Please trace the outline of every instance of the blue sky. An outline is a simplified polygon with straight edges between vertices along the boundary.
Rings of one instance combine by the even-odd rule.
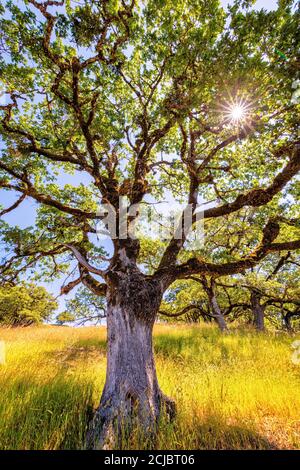
[[[34,225],[37,204],[31,199],[26,199],[19,208],[3,217],[3,219],[12,225],[16,225],[22,228]],[[62,174],[58,180],[60,185],[69,184],[77,185],[81,183],[86,184],[90,182],[88,175],[77,172],[73,175]],[[5,191],[0,192],[0,205],[7,207],[11,205],[16,199],[16,195]],[[256,9],[264,8],[270,10],[276,7],[276,0],[258,0],[255,5]],[[55,296],[58,295],[61,283],[58,280],[50,283],[44,284],[50,292],[52,292]],[[65,309],[65,300],[72,297],[74,295],[74,291],[68,295],[70,296],[59,297],[60,306],[60,310]],[[222,0],[221,3],[225,6],[233,2],[231,1]],[[104,247],[108,250],[109,244],[105,242]],[[0,143],[0,149],[1,147],[1,141]]]

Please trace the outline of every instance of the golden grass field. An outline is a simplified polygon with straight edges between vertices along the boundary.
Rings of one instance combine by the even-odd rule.
[[[291,343],[298,338],[285,335],[259,334],[237,330],[228,335],[221,335],[215,327],[166,326],[158,324],[155,328],[155,346],[158,376],[163,391],[177,400],[178,416],[173,424],[161,423],[156,448],[161,449],[300,449],[300,366],[291,362]],[[0,365],[0,449],[83,449],[83,439],[88,417],[99,400],[105,377],[105,327],[87,327],[81,328],[41,326],[25,328],[0,329],[0,340],[6,343],[6,365]],[[134,437],[126,446],[133,449],[143,447]]]

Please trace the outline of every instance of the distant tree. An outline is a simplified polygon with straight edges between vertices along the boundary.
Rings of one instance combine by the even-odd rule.
[[[259,332],[269,327],[279,329],[283,328],[291,332],[299,328],[300,310],[300,290],[299,286],[300,270],[299,254],[288,252],[283,255],[274,254],[263,261],[252,270],[232,276],[193,276],[187,277],[185,281],[178,281],[169,292],[161,306],[160,313],[161,317],[173,321],[197,322],[201,319],[216,321],[221,330],[226,330],[226,323],[233,322],[240,325],[253,325]],[[230,245],[226,248],[230,250]]]
[[[19,285],[15,286],[5,285],[0,286],[0,324],[11,326],[28,326],[37,323],[41,323],[50,318],[57,308],[57,303],[44,287],[40,287],[28,284],[30,285]]]
[[[231,319],[239,318],[243,322],[253,324],[257,331],[263,331],[268,326],[273,328],[280,329],[284,328],[289,331],[293,331],[292,322],[297,326],[300,313],[300,297],[299,282],[300,272],[299,257],[289,252],[281,256],[275,254],[271,256],[250,272],[230,278],[218,279],[216,282],[219,293],[222,288],[226,293],[228,306],[231,306]]]
[[[106,303],[103,297],[99,297],[92,292],[85,288],[80,288],[76,293],[74,298],[67,302],[67,311],[61,313],[56,317],[57,321],[61,324],[68,323],[74,323],[78,325],[81,325],[88,322],[95,324],[101,323],[101,320],[106,317]]]
[[[75,317],[72,313],[67,311],[63,311],[56,316],[56,323],[61,326],[66,324],[67,323],[72,323],[75,321]]]
[[[297,99],[292,102],[293,84],[298,72],[298,35],[299,13],[292,0],[279,1],[276,11],[255,11],[250,0],[235,0],[226,13],[218,0],[84,0],[77,2],[27,0],[19,3],[9,1],[0,10],[0,63],[5,102],[0,105],[2,154],[0,164],[0,187],[16,196],[16,201],[1,210],[4,215],[31,199],[39,206],[34,227],[24,229],[2,222],[1,243],[8,249],[0,270],[3,281],[38,268],[46,276],[73,272],[76,263],[77,275],[63,288],[65,292],[81,283],[98,296],[107,296],[108,359],[107,375],[100,405],[88,431],[87,446],[93,448],[115,446],[125,421],[129,431],[137,422],[147,436],[153,437],[163,409],[172,419],[176,405],[159,388],[152,347],[152,330],[164,294],[176,280],[196,275],[215,277],[245,272],[274,252],[300,249],[299,231],[286,230],[287,220],[291,218],[299,192],[296,176],[300,169]],[[197,205],[201,200],[211,201],[203,210],[204,222],[219,219],[228,227],[228,218],[241,241],[239,250],[231,252],[227,249],[186,252],[186,231],[180,239],[174,236],[164,242],[160,260],[149,275],[139,261],[140,240],[131,236],[124,237],[120,226],[112,236],[112,258],[103,260],[95,237],[97,222],[102,219],[97,207],[100,201],[113,207],[118,223],[121,218],[120,196],[127,196],[131,209],[150,200],[161,201],[167,193],[192,208],[193,214],[186,229],[195,226]],[[252,231],[251,213],[245,212],[244,229],[239,236],[241,215],[249,207],[259,222]],[[61,185],[61,174],[77,175],[72,184]],[[135,211],[127,220],[127,227],[138,218]],[[184,225],[182,213],[177,227]]]
[[[225,317],[231,311],[226,302],[227,299],[222,299],[216,287],[215,279],[207,276],[198,277],[194,276],[187,278],[185,283],[178,282],[166,298],[162,304],[159,313],[162,319],[168,319],[172,321],[184,321],[190,323],[198,323],[202,318],[205,322],[214,321],[222,332],[228,331],[228,329]]]

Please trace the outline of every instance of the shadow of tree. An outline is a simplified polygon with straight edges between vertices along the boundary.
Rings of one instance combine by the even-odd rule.
[[[166,449],[176,442],[176,446],[171,448],[178,450],[274,450],[278,449],[277,445],[268,438],[255,429],[250,427],[246,424],[228,424],[221,416],[208,415],[206,419],[199,419],[195,418],[194,421],[186,426],[184,422],[177,418],[172,424],[166,425],[164,422],[160,428],[156,445],[157,449],[164,448]]]
[[[86,428],[91,415],[93,404],[93,391],[92,384],[79,382],[76,378],[59,375],[48,382],[41,384],[32,380],[17,381],[9,388],[13,399],[14,407],[8,410],[1,410],[0,450],[31,450],[54,449],[78,449],[82,448]]]
[[[209,418],[208,422],[200,425],[196,428],[199,434],[198,449],[225,450],[276,450],[277,446],[267,438],[255,430],[242,425],[230,425],[219,420],[215,425],[211,423],[211,418]]]
[[[102,356],[103,358],[106,354],[106,340],[92,339],[79,340],[71,345],[61,350],[52,352],[52,353],[47,353],[49,358],[49,354],[50,354],[55,361],[58,367],[62,369],[75,365],[77,361],[85,360],[89,360],[89,362],[98,360]]]
[[[30,380],[16,381],[10,392],[13,396],[14,407],[6,415],[5,410],[1,410],[2,420],[2,426],[0,430],[0,449],[82,449],[87,426],[93,412],[93,384],[89,381],[82,383],[73,376],[61,374],[48,382],[41,384]],[[246,424],[230,424],[217,415],[207,415],[205,419],[195,418],[192,422],[186,423],[179,415],[173,423],[161,423],[156,443],[149,446],[138,434],[130,437],[130,442],[123,444],[122,449],[146,449],[203,450],[273,450],[278,449],[277,445]]]

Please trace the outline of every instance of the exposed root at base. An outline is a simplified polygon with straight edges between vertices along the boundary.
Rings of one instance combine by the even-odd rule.
[[[176,405],[174,400],[161,393],[159,397],[158,402],[155,407],[142,406],[136,401],[133,408],[131,403],[126,400],[121,401],[112,398],[98,408],[89,424],[86,440],[86,449],[91,450],[104,450],[121,449],[135,431],[137,431],[143,441],[147,442],[153,448],[155,443],[159,420],[164,413],[171,423],[176,415]]]

